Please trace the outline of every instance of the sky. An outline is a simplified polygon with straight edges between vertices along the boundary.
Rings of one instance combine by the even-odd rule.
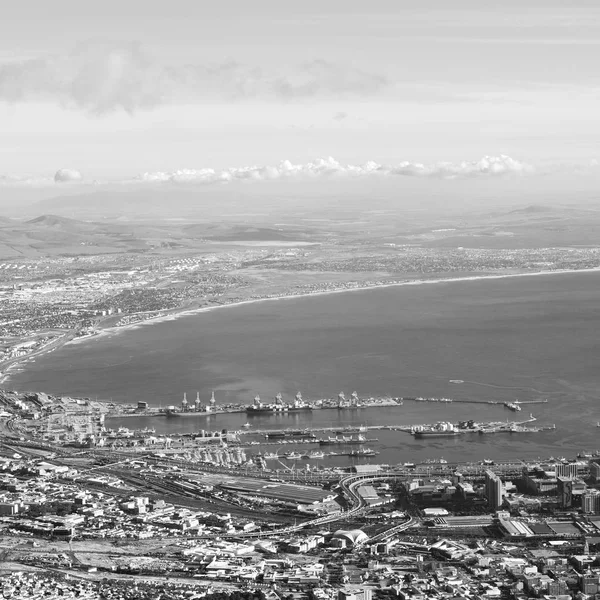
[[[294,3],[271,0],[200,2],[193,0],[105,0],[93,3],[79,0],[22,0],[5,4],[0,22],[0,177],[7,181],[46,181],[62,168],[80,172],[86,180],[167,179],[182,173],[237,173],[254,166],[275,177],[285,170],[283,160],[311,174],[318,158],[344,165],[385,165],[386,173],[405,164],[404,171],[449,175],[439,164],[452,163],[451,174],[498,172],[480,167],[482,157],[489,156],[503,165],[501,172],[589,165],[600,158],[600,69],[600,4],[595,0],[502,0],[419,0],[325,0]]]

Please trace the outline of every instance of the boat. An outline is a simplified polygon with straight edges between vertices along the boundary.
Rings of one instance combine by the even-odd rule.
[[[428,426],[419,426],[411,428],[411,434],[417,439],[421,438],[454,437],[461,435],[462,432],[457,429],[454,424],[446,422],[439,422],[434,425]]]
[[[251,424],[247,422],[241,426],[246,429],[247,429],[251,427]]]
[[[362,444],[368,441],[363,435],[359,434],[356,438],[343,436],[341,437],[329,437],[325,439],[319,439],[318,441],[321,446],[329,445],[344,444]]]
[[[258,414],[284,414],[298,412],[312,411],[312,406],[303,401],[301,394],[298,392],[295,397],[294,401],[291,403],[287,403],[283,402],[281,393],[278,393],[274,403],[264,404],[258,395],[254,398],[253,404],[246,408],[246,413],[251,415]]]
[[[320,451],[313,451],[309,452],[305,452],[302,456],[303,459],[321,459],[325,457],[324,453]]]
[[[338,395],[338,400],[337,405],[338,409],[355,409],[362,408],[362,404],[359,399],[357,391],[352,392],[350,400],[346,399],[344,392],[340,392]]]
[[[443,458],[438,458],[440,459],[434,458],[430,459],[426,459],[424,462],[424,464],[447,464],[448,461]]]
[[[504,405],[507,408],[513,411],[517,412],[522,410],[518,400],[513,401],[515,402],[505,402]]]
[[[296,438],[312,439],[316,439],[316,435],[308,430],[291,430],[287,431],[277,431],[266,433],[265,436],[266,439],[281,439],[289,437]]]
[[[361,448],[354,450],[350,451],[347,455],[354,458],[365,457],[375,456],[380,453],[372,449]]]
[[[445,431],[425,430],[420,431],[414,431],[413,436],[417,439],[429,438],[446,437],[455,437],[461,435],[461,432],[457,431]]]
[[[293,437],[315,438],[316,436],[315,434],[308,430],[292,430],[288,432],[285,433]]]
[[[416,467],[415,463],[409,462],[407,462],[403,464],[404,468],[411,469]]]
[[[157,431],[153,428],[146,427],[135,433],[139,433],[143,435],[154,435],[156,432]]]
[[[302,458],[302,457],[299,453],[295,452],[292,451],[283,455],[283,458],[290,460],[298,460]]]
[[[349,426],[342,429],[336,430],[334,433],[337,435],[351,434],[360,433],[364,433],[368,430],[366,426],[363,425],[355,427]]]

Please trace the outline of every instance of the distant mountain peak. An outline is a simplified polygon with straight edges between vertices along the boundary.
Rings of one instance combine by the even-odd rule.
[[[45,226],[53,227],[62,226],[69,226],[84,225],[84,222],[78,220],[60,216],[51,214],[45,214],[29,220],[25,223],[29,224]]]
[[[533,204],[522,208],[511,211],[509,214],[531,214],[551,212],[553,210],[551,207],[537,204]]]

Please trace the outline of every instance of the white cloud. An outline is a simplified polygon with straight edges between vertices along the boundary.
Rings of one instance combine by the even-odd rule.
[[[76,170],[63,168],[57,171],[54,176],[54,181],[57,183],[61,183],[78,181],[82,181],[82,176],[80,172]]]
[[[118,110],[130,112],[141,109],[149,109],[176,101],[197,102],[208,99],[229,100],[260,97],[286,101],[301,98],[356,95],[369,95],[392,84],[385,76],[360,70],[354,67],[317,60],[302,64],[289,66],[283,71],[267,71],[261,68],[230,62],[215,65],[199,64],[161,64],[136,44],[109,45],[94,43],[78,45],[69,55],[36,58],[23,61],[0,63],[0,99],[12,103],[31,101],[49,101],[95,114],[102,114]]]
[[[142,174],[135,180],[141,182],[175,182],[214,183],[244,180],[270,180],[292,178],[384,176],[414,176],[447,178],[485,176],[496,176],[512,174],[525,174],[533,172],[533,167],[504,155],[494,157],[487,156],[478,161],[454,163],[444,162],[429,164],[416,163],[407,161],[394,166],[388,166],[369,161],[361,165],[343,164],[330,157],[303,164],[294,164],[286,160],[274,166],[258,166],[236,167],[218,171],[210,168],[177,170],[173,172],[155,172]]]
[[[41,187],[67,183],[98,187],[114,184],[131,185],[172,183],[179,184],[225,184],[238,181],[260,181],[306,179],[333,179],[368,177],[390,178],[399,177],[415,177],[449,179],[462,178],[488,178],[525,175],[534,173],[545,174],[568,170],[563,166],[537,168],[504,155],[486,156],[476,162],[442,162],[427,164],[406,161],[395,165],[383,165],[371,160],[359,165],[343,164],[331,157],[318,159],[311,162],[297,164],[285,159],[276,165],[233,167],[221,170],[211,168],[183,169],[169,172],[165,171],[147,172],[133,178],[109,181],[85,180],[79,171],[72,169],[59,169],[53,178],[29,176],[0,175],[0,186],[31,187]],[[592,168],[593,162],[586,163],[586,169]]]
[[[22,175],[0,175],[0,187],[46,187],[53,184],[53,179],[45,177],[41,177]]]

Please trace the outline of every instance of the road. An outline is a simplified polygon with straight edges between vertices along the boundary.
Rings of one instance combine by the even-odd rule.
[[[369,506],[356,489],[361,485],[398,479],[398,473],[382,473],[377,475],[352,475],[345,478],[340,481],[340,487],[352,506],[349,510],[329,515],[322,516],[312,520],[306,521],[298,525],[288,526],[270,531],[268,535],[278,535],[294,533],[303,529],[341,521],[359,515]],[[245,534],[233,534],[229,536],[225,535],[221,537],[252,539],[250,538],[264,537],[265,532],[250,532]],[[412,519],[397,527],[409,527],[412,523]]]

